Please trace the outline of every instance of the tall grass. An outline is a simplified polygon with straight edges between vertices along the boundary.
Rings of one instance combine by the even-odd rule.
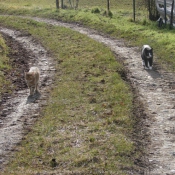
[[[1,97],[3,93],[7,91],[7,87],[6,87],[10,82],[5,78],[4,71],[6,71],[10,69],[10,65],[8,55],[7,57],[8,51],[8,47],[6,45],[4,40],[0,34],[0,100],[1,102]]]

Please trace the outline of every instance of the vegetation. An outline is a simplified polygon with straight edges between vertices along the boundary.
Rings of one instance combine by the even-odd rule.
[[[131,135],[133,130],[134,124],[132,117],[132,95],[128,86],[120,77],[119,72],[123,72],[123,66],[116,62],[114,56],[109,49],[89,38],[83,35],[61,27],[56,27],[36,22],[31,20],[14,17],[10,17],[6,21],[3,16],[0,19],[2,25],[14,28],[28,32],[41,42],[47,49],[51,51],[58,63],[55,81],[55,87],[51,93],[51,97],[48,101],[48,105],[42,113],[42,117],[35,125],[30,133],[26,137],[19,147],[19,151],[15,155],[15,159],[10,162],[3,174],[31,174],[40,173],[44,171],[49,173],[70,172],[85,174],[98,174],[101,172],[115,174],[125,174],[123,169],[130,169],[134,167],[133,160],[129,157],[134,156],[135,147],[131,139]]]
[[[47,49],[51,51],[58,64],[55,80],[55,87],[48,102],[48,106],[42,112],[42,116],[19,147],[19,151],[15,155],[15,159],[11,161],[3,174],[35,174],[44,172],[55,173],[61,173],[88,174],[125,174],[125,169],[130,169],[134,168],[134,159],[140,156],[138,152],[134,155],[135,147],[131,139],[135,122],[132,113],[133,108],[132,103],[133,98],[130,90],[128,86],[121,78],[119,73],[123,71],[122,65],[116,62],[114,56],[109,49],[85,36],[64,28],[50,26],[30,20],[7,16],[0,18],[1,24],[10,27],[29,32],[43,44]],[[51,1],[43,0],[38,1],[32,0],[30,2],[25,0],[4,0],[1,4],[0,10],[2,14],[39,16],[61,20],[67,22],[79,22],[79,23],[119,39],[125,39],[129,45],[141,47],[144,44],[150,44],[154,49],[157,61],[162,64],[166,64],[172,71],[175,68],[174,31],[166,28],[158,28],[156,22],[152,22],[147,19],[147,12],[141,9],[137,11],[136,22],[133,22],[132,15],[132,1],[124,0],[119,0],[117,5],[111,0],[111,18],[104,16],[105,12],[106,0],[81,0],[79,3],[79,10],[56,10],[55,0]]]
[[[167,67],[168,66],[171,70],[175,70],[175,62],[173,58],[175,54],[174,45],[174,36],[175,30],[169,30],[169,26],[160,28],[158,28],[158,24],[156,22],[152,22],[148,20],[148,14],[146,9],[144,9],[144,4],[136,0],[137,7],[136,12],[136,22],[133,22],[132,1],[117,1],[111,0],[110,7],[112,14],[112,18],[105,17],[104,15],[106,12],[106,0],[100,1],[92,1],[81,0],[79,3],[79,10],[68,10],[70,9],[62,10],[56,10],[55,1],[49,1],[43,0],[35,2],[34,0],[29,2],[22,0],[9,0],[4,0],[1,6],[0,10],[2,14],[23,15],[39,16],[43,17],[52,18],[60,20],[67,22],[78,22],[86,26],[90,27],[117,38],[124,38],[129,45],[141,47],[144,43],[149,44],[154,48],[154,53],[156,56],[158,62],[162,65]],[[101,13],[94,13],[94,9],[96,11],[97,8]]]
[[[7,84],[11,83],[10,82],[6,80],[4,73],[4,72],[9,70],[10,69],[9,60],[7,55],[8,53],[8,49],[5,43],[5,42],[1,36],[0,37],[0,100],[1,102],[1,98],[2,94],[8,90],[7,88]]]

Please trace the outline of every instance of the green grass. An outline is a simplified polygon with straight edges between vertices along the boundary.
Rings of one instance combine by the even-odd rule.
[[[7,57],[8,52],[8,48],[5,43],[4,38],[3,40],[2,36],[0,36],[0,99],[1,101],[1,97],[3,93],[8,91],[7,86],[8,85],[11,83],[5,78],[4,72],[5,73],[4,71],[6,71],[10,70],[10,65],[8,55]]]
[[[134,159],[141,156],[139,152],[133,153],[136,149],[131,139],[131,137],[135,123],[132,113],[132,95],[128,86],[121,78],[119,74],[123,69],[121,65],[116,62],[114,57],[109,49],[85,36],[64,28],[49,26],[29,20],[9,17],[1,17],[0,20],[4,25],[18,29],[27,31],[40,41],[47,49],[53,53],[53,56],[58,63],[57,68],[55,87],[48,101],[48,105],[42,112],[41,117],[38,122],[34,125],[32,130],[26,137],[19,147],[19,151],[15,155],[15,159],[10,162],[6,168],[4,174],[19,174],[56,173],[61,172],[64,174],[73,172],[75,174],[126,174],[125,169],[131,169],[135,167],[134,163]],[[168,69],[175,70],[174,51],[175,30],[170,30],[166,27],[159,29],[156,22],[152,22],[147,19],[147,12],[143,7],[136,12],[136,22],[133,22],[132,9],[132,1],[124,0],[111,0],[111,10],[113,14],[112,18],[105,17],[106,4],[106,0],[81,0],[79,6],[79,10],[63,9],[55,10],[55,1],[49,1],[43,0],[37,1],[33,0],[29,1],[19,0],[5,0],[1,2],[0,13],[2,14],[39,16],[61,20],[67,22],[77,22],[86,26],[97,30],[118,39],[124,39],[129,46],[137,46],[141,47],[144,44],[150,44],[154,49],[154,54],[158,63],[168,65]],[[99,8],[99,13],[91,13],[95,8]],[[55,167],[51,159],[56,159],[57,163]]]
[[[30,0],[30,2],[27,0],[3,0],[1,3],[2,5],[10,7],[22,8],[26,8],[30,9],[39,7],[42,8],[51,8],[56,7],[55,0],[49,0],[51,1],[45,0]],[[106,0],[95,0],[97,1],[91,0],[83,0],[79,1],[79,7],[82,8],[88,8],[93,6],[94,7],[99,7],[104,8],[106,5]],[[132,10],[132,1],[129,1],[129,2],[125,0],[126,1],[121,0],[115,1],[117,0],[110,0],[110,4],[111,8],[121,9],[122,8],[131,8]],[[64,0],[64,4],[69,7],[70,5],[69,1],[65,0]],[[139,2],[141,0],[136,0],[136,2]],[[72,2],[75,0],[71,0]],[[72,5],[74,4],[76,3],[72,3]],[[61,1],[60,4],[61,6]]]
[[[10,0],[8,1],[4,1],[0,9],[1,13],[6,14],[39,16],[42,17],[52,18],[68,22],[78,22],[84,25],[102,32],[112,36],[112,37],[125,39],[129,46],[138,46],[140,47],[144,44],[148,44],[152,46],[154,50],[154,54],[157,61],[163,66],[173,71],[174,71],[175,67],[175,60],[174,62],[175,51],[174,50],[175,30],[169,30],[168,27],[158,28],[156,22],[152,22],[147,19],[148,13],[144,7],[137,5],[136,18],[136,22],[133,22],[132,5],[132,1],[121,1],[116,3],[116,1],[111,1],[111,10],[113,14],[113,18],[108,18],[103,15],[106,9],[106,1],[94,1],[92,2],[83,0],[80,2],[80,6],[79,10],[69,10],[71,9],[62,10],[60,9],[59,11],[55,10],[55,2],[42,1],[42,3],[38,2],[31,1],[32,6],[25,6],[26,1],[22,0],[14,1]],[[99,8],[100,13],[95,14],[90,12],[95,8]],[[42,7],[37,8],[38,4],[42,4]],[[19,6],[19,2],[24,5]],[[139,0],[135,3],[138,4]]]
[[[8,53],[8,49],[3,38],[2,37],[1,35],[0,38],[0,70],[1,70],[8,67],[8,59],[7,55]]]
[[[133,98],[129,86],[121,78],[119,72],[123,72],[123,67],[116,61],[112,52],[103,45],[83,35],[65,28],[52,26],[26,19],[22,19],[15,17],[10,17],[6,21],[4,17],[0,17],[0,21],[2,25],[25,31],[27,31],[42,43],[44,47],[51,51],[53,56],[58,63],[55,78],[55,86],[48,101],[48,106],[42,111],[40,120],[34,125],[32,130],[18,148],[18,152],[14,155],[15,159],[10,162],[3,174],[32,174],[45,172],[50,173],[61,173],[71,172],[83,174],[100,174],[101,171],[107,174],[125,174],[125,169],[130,169],[134,168],[134,164],[133,159],[137,156],[133,154],[135,147],[131,139],[132,131],[133,133],[134,123],[132,113],[132,102]],[[55,167],[51,159],[56,159],[57,163]]]

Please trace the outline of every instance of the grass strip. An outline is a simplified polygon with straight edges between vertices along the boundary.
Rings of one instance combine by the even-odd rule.
[[[100,172],[108,174],[125,174],[125,169],[130,169],[134,167],[132,156],[135,149],[134,145],[131,139],[131,135],[133,130],[134,124],[132,117],[132,94],[127,83],[122,80],[119,74],[123,68],[116,60],[110,49],[86,36],[62,27],[56,27],[37,22],[27,19],[21,19],[9,16],[8,20],[4,20],[4,17],[0,17],[1,24],[10,27],[27,32],[34,36],[46,48],[51,52],[57,63],[57,71],[55,77],[55,86],[48,101],[48,106],[42,111],[42,116],[34,126],[32,130],[26,137],[19,147],[19,151],[15,155],[13,160],[7,166],[4,174],[21,174],[50,173],[61,173],[65,174],[71,172],[75,174],[100,174]]]

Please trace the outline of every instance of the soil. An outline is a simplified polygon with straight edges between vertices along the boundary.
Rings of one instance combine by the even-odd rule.
[[[153,70],[144,70],[142,64],[140,54],[140,48],[134,47],[127,47],[124,41],[111,38],[98,33],[97,31],[85,28],[75,24],[69,24],[47,19],[35,18],[30,18],[37,21],[59,26],[67,27],[86,35],[95,40],[102,43],[111,48],[111,49],[116,55],[116,59],[123,62],[126,71],[126,78],[134,89],[135,95],[135,104],[137,107],[134,112],[137,120],[135,137],[136,139],[135,143],[140,147],[146,148],[146,156],[135,161],[136,164],[143,167],[144,171],[138,173],[138,174],[161,175],[171,175],[175,174],[175,129],[174,125],[175,119],[175,107],[174,103],[175,99],[175,88],[174,73],[168,72],[162,69],[156,62],[156,58],[154,59]],[[53,80],[49,81],[51,77],[44,77],[46,71],[54,73],[54,68],[52,64],[52,59],[47,56],[47,51],[29,36],[24,36],[20,33],[15,31],[1,28],[0,31],[11,37],[11,39],[21,44],[24,49],[24,56],[31,58],[24,65],[24,69],[27,69],[30,63],[40,66],[41,72],[41,93],[42,95],[33,100],[29,101],[34,103],[26,103],[26,98],[28,94],[25,85],[17,84],[17,86],[23,88],[15,91],[12,96],[5,96],[2,103],[3,109],[0,117],[1,121],[0,130],[0,153],[1,157],[0,160],[3,164],[9,158],[5,156],[14,149],[14,145],[20,142],[24,131],[23,129],[25,124],[30,125],[39,113],[39,110],[46,101],[48,85],[53,83]],[[4,165],[0,165],[2,169]],[[131,171],[130,174],[134,174]]]

